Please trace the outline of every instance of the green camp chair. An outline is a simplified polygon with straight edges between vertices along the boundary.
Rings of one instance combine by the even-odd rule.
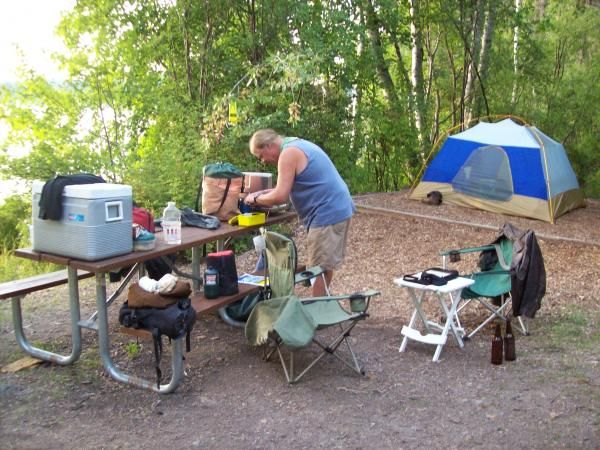
[[[456,319],[460,328],[460,312],[473,301],[479,302],[490,314],[476,328],[463,338],[469,339],[495,318],[506,322],[511,305],[511,264],[513,252],[513,241],[503,236],[496,243],[484,246],[447,250],[440,253],[443,259],[443,269],[448,268],[448,262],[459,262],[462,254],[479,253],[479,266],[481,271],[461,276],[474,279],[475,283],[462,291],[461,297],[464,301],[458,306]],[[529,334],[523,319],[519,315],[518,319],[522,334]]]
[[[297,282],[305,282],[315,276],[323,276],[320,267],[313,267],[296,274],[297,252],[292,240],[278,233],[263,230],[262,234],[265,240],[265,251],[268,283],[272,298],[259,303],[253,310],[248,319],[245,330],[247,339],[251,345],[265,345],[264,359],[268,360],[277,352],[288,383],[295,383],[326,355],[333,356],[357,373],[364,374],[353,350],[349,339],[350,333],[359,321],[368,317],[367,311],[372,297],[380,293],[374,290],[349,295],[301,298],[294,295],[294,287]],[[295,352],[312,344],[320,349],[319,353],[298,372],[295,366]],[[325,344],[320,330],[331,327],[337,327],[337,333],[333,339]],[[346,350],[345,355],[337,351],[343,345]],[[288,359],[284,354],[289,353]]]

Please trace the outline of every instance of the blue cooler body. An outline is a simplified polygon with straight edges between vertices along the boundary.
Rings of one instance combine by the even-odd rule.
[[[133,250],[132,229],[132,186],[116,184],[101,183],[65,186],[63,193],[63,212],[60,221],[39,219],[39,202],[44,182],[37,181],[33,183],[32,198],[33,250],[92,261],[128,253]]]

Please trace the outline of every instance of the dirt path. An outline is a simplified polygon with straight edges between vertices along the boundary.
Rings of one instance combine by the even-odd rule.
[[[192,352],[186,355],[186,378],[179,391],[166,397],[119,384],[103,374],[93,333],[84,331],[84,355],[73,367],[57,367],[46,364],[13,374],[0,373],[0,430],[3,448],[370,448],[600,448],[600,312],[598,307],[600,247],[540,239],[548,274],[548,293],[536,318],[530,322],[532,336],[517,335],[517,361],[499,366],[489,365],[490,329],[479,334],[461,350],[452,340],[445,346],[440,363],[432,363],[433,347],[410,342],[407,351],[399,354],[400,328],[407,323],[411,309],[408,295],[392,283],[394,276],[439,264],[438,251],[448,248],[489,242],[496,234],[488,230],[424,219],[358,214],[353,222],[348,259],[335,279],[334,291],[349,292],[371,286],[383,292],[372,307],[370,318],[354,330],[355,348],[368,373],[361,379],[330,358],[323,361],[297,385],[288,386],[278,362],[262,362],[260,351],[247,346],[241,330],[227,326],[214,315],[200,320],[194,329]],[[26,300],[34,321],[28,332],[36,342],[49,340],[53,349],[67,348],[64,296],[67,291],[62,287]],[[115,335],[111,347],[116,364],[148,378],[153,378],[153,355],[148,342],[134,358],[125,336]],[[16,349],[7,301],[0,305],[0,364],[4,366],[24,355]],[[256,256],[250,253],[239,257],[240,270],[253,265]],[[92,311],[93,300],[82,297],[84,316]],[[475,320],[481,316],[473,312],[466,320]],[[600,214],[596,211],[591,223],[597,224]],[[302,235],[296,235],[302,256]],[[114,307],[110,326],[116,326]],[[83,284],[93,294],[93,283]]]

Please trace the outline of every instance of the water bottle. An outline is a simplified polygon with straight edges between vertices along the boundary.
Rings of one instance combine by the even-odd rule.
[[[163,236],[166,244],[181,244],[181,211],[175,206],[175,202],[168,202],[167,206],[164,210],[163,215],[162,222]]]

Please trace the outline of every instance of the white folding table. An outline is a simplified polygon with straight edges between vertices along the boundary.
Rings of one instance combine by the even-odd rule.
[[[413,282],[407,281],[401,277],[394,279],[394,283],[401,287],[407,288],[415,307],[408,326],[404,325],[400,333],[404,336],[399,351],[404,353],[409,339],[437,346],[432,361],[437,362],[450,331],[461,349],[464,345],[462,338],[464,333],[457,316],[457,308],[461,298],[461,293],[464,288],[473,284],[474,280],[468,278],[458,277],[449,281],[444,285],[440,286],[432,285],[425,285]],[[443,325],[427,318],[422,308],[423,301],[427,298],[429,294],[437,298],[444,314],[445,320]],[[423,325],[425,334],[421,333],[416,326],[417,315]],[[434,333],[435,329],[439,333]]]

